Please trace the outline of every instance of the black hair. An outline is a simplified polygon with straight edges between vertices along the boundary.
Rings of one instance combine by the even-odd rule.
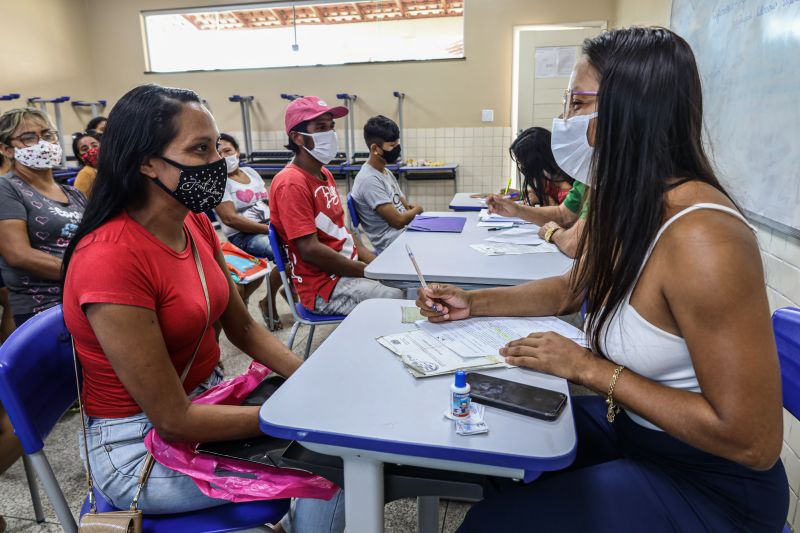
[[[547,182],[560,183],[566,181],[572,185],[574,179],[570,177],[557,165],[551,149],[551,132],[545,128],[537,127],[531,127],[521,132],[509,147],[509,154],[518,167],[523,176],[523,187],[522,198],[526,204],[531,204],[527,191],[532,190],[538,199],[540,204],[545,205],[546,188]]]
[[[84,166],[83,160],[81,159],[78,146],[78,142],[85,137],[90,137],[100,142],[101,138],[101,134],[95,130],[89,130],[89,131],[73,133],[72,138],[72,148],[73,154],[77,161],[79,166]]]
[[[703,112],[701,83],[694,55],[688,43],[672,31],[662,28],[628,28],[607,32],[584,42],[583,53],[600,75],[594,149],[590,177],[592,188],[586,225],[578,245],[573,273],[573,287],[576,296],[585,292],[587,303],[587,334],[594,350],[602,354],[600,339],[608,322],[634,287],[647,252],[663,221],[665,214],[665,192],[687,181],[699,181],[727,194],[715,175],[702,143],[702,122]]]
[[[92,195],[79,226],[65,251],[61,273],[66,274],[71,257],[82,238],[102,225],[128,207],[142,203],[146,195],[147,178],[140,173],[140,167],[146,158],[160,156],[177,134],[176,118],[186,103],[201,103],[198,95],[189,89],[167,88],[149,83],[132,89],[119,100],[111,111],[103,138],[97,170],[97,176],[92,189]]]
[[[231,135],[226,133],[220,133],[219,140],[220,141],[226,141],[232,145],[237,152],[241,152],[240,151],[239,145],[235,138]]]
[[[385,142],[393,142],[398,140],[400,136],[399,126],[394,121],[383,115],[379,115],[369,119],[364,126],[364,137],[366,145],[368,149],[373,144],[380,146]]]
[[[86,130],[97,130],[99,125],[104,122],[107,122],[109,119],[104,116],[98,116],[93,118],[87,123]]]
[[[299,154],[300,150],[300,146],[293,142],[287,133],[287,143],[284,147],[287,149],[292,151],[295,155]],[[303,121],[290,129],[290,131],[307,133],[307,128],[310,121]]]

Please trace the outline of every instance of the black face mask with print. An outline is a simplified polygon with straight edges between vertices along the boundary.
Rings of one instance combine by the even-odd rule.
[[[175,167],[181,171],[176,189],[172,191],[157,178],[153,181],[157,185],[194,213],[200,213],[215,208],[221,201],[226,187],[228,171],[225,159],[221,159],[213,163],[196,166],[186,166],[161,156],[162,160]]]
[[[384,150],[384,152],[381,157],[385,160],[387,164],[392,164],[396,162],[400,158],[401,152],[401,145],[397,144],[393,149],[388,151]]]

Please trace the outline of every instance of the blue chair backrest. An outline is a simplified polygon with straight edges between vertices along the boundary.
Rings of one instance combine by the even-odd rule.
[[[276,231],[274,225],[270,223],[268,236],[269,236],[270,245],[273,251],[274,257],[274,262],[279,272],[285,272],[285,262],[284,247],[279,236]]]
[[[356,208],[355,202],[352,197],[352,193],[348,193],[347,198],[347,205],[352,225],[355,228],[359,226],[361,222]]]
[[[777,309],[773,315],[773,328],[780,362],[784,407],[792,413],[796,418],[800,418],[800,308],[787,308]]]
[[[43,448],[45,439],[56,423],[77,398],[77,393],[70,335],[64,323],[62,309],[60,305],[33,317],[16,330],[0,347],[0,400],[3,404],[26,454],[38,452]]]

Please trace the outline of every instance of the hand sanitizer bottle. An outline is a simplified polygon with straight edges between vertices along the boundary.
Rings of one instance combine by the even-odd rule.
[[[455,375],[455,380],[451,387],[451,413],[454,418],[465,418],[470,416],[470,405],[471,401],[470,394],[471,387],[466,380],[466,373],[460,369]]]

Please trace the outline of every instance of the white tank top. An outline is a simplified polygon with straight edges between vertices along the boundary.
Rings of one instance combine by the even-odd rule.
[[[618,365],[622,365],[636,373],[663,385],[682,390],[700,392],[700,388],[686,342],[683,338],[663,330],[646,321],[629,302],[643,270],[660,237],[673,222],[687,214],[700,209],[709,209],[726,212],[743,221],[755,232],[755,228],[738,212],[728,207],[711,203],[698,203],[683,210],[671,217],[660,229],[645,255],[636,281],[616,312],[609,320],[605,329],[607,336],[601,333],[599,341],[604,352],[611,361]],[[630,418],[641,425],[653,429],[661,429],[632,412],[627,412]]]

